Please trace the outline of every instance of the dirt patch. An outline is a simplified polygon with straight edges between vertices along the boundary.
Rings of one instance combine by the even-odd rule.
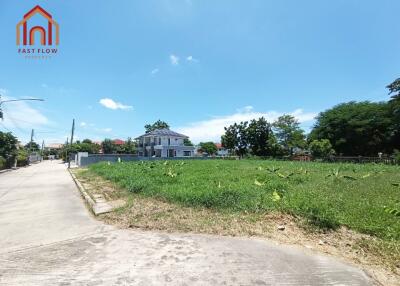
[[[203,208],[190,208],[153,198],[144,197],[137,194],[133,194],[119,188],[114,184],[83,170],[73,171],[91,194],[102,194],[115,207],[115,211],[97,217],[105,222],[123,228],[134,228],[174,232],[187,232],[234,236],[252,236],[265,238],[282,243],[302,246],[310,251],[316,251],[337,257],[361,266],[368,274],[382,285],[400,285],[400,248],[398,244],[388,242],[363,234],[342,227],[335,231],[329,231],[323,232],[312,229],[305,224],[303,219],[285,214],[277,213],[268,213],[224,212]]]

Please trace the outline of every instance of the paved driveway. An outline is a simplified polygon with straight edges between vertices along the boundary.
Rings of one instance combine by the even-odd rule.
[[[328,257],[308,254],[297,248],[277,245],[263,240],[187,234],[171,234],[131,230],[120,230],[97,221],[87,211],[65,166],[58,161],[42,163],[0,175],[0,285],[208,285],[369,285],[370,281],[362,271]]]

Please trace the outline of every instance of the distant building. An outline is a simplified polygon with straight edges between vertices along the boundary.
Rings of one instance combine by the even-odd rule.
[[[217,148],[217,156],[228,156],[229,154],[228,150],[224,147],[223,147],[221,143],[215,143],[215,144]]]
[[[64,144],[60,143],[49,143],[51,144],[47,144],[44,148],[45,150],[49,150],[53,149],[58,150],[63,148]]]
[[[184,146],[184,139],[189,138],[188,136],[178,133],[168,129],[158,129],[142,135],[136,138],[137,144],[137,148],[138,156],[147,157],[161,157],[165,158],[172,157],[190,157],[194,156],[194,146]]]

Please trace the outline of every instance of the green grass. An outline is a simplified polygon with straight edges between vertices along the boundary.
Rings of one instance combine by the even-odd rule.
[[[184,161],[163,161],[120,163],[113,164],[101,163],[90,166],[89,171],[115,183],[131,192],[193,207],[203,207],[236,212],[257,212],[280,211],[302,217],[311,225],[324,229],[334,229],[343,225],[360,232],[373,235],[385,240],[400,241],[400,211],[400,186],[400,167],[371,164],[362,165],[350,164],[309,163],[276,161],[248,160],[186,160]]]

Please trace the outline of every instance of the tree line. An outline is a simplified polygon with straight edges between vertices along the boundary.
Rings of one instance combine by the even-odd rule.
[[[278,156],[291,155],[298,150],[310,150],[316,157],[323,157],[335,154],[347,156],[376,156],[380,153],[385,154],[398,154],[400,147],[400,77],[386,87],[391,97],[387,102],[353,101],[346,103],[342,103],[320,113],[316,118],[316,122],[310,133],[306,136],[298,121],[292,115],[283,115],[271,124],[263,117],[246,122],[236,123],[225,128],[225,132],[221,139],[222,145],[240,157],[249,154],[259,156]]]

